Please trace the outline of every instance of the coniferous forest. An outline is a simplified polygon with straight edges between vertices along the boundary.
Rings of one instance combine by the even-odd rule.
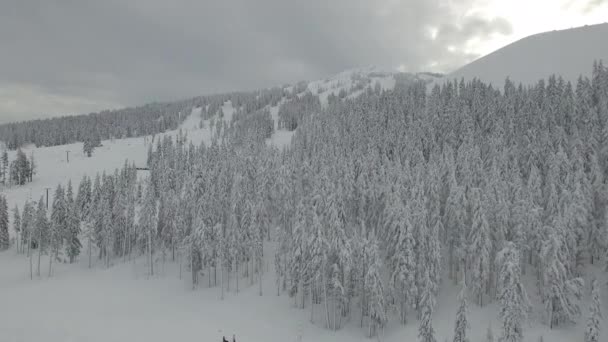
[[[454,341],[467,341],[468,307],[496,303],[502,325],[496,329],[501,341],[521,341],[526,332],[526,320],[534,311],[551,329],[579,321],[586,323],[585,341],[597,341],[600,312],[599,286],[591,269],[606,272],[608,253],[608,69],[595,62],[591,79],[581,77],[574,85],[555,76],[526,87],[507,81],[500,90],[478,80],[456,80],[430,88],[426,82],[397,82],[394,91],[368,85],[358,98],[331,96],[325,108],[314,95],[298,87],[219,95],[198,103],[191,101],[162,108],[152,106],[97,115],[0,125],[0,135],[13,149],[26,142],[49,145],[78,141],[92,127],[99,127],[103,138],[151,134],[178,126],[185,108],[202,107],[203,119],[215,116],[228,99],[237,110],[231,121],[219,129],[211,145],[195,146],[183,135],[155,139],[148,154],[149,172],[141,177],[130,163],[113,173],[83,178],[79,185],[57,185],[49,213],[42,199],[8,211],[6,201],[0,198],[0,248],[8,248],[8,215],[13,215],[17,249],[30,258],[30,275],[53,272],[53,262],[100,259],[106,267],[138,257],[146,259],[149,274],[154,274],[160,261],[180,263],[192,286],[216,286],[226,290],[257,286],[266,275],[265,259],[272,258],[276,272],[276,293],[263,293],[259,286],[260,295],[285,295],[305,311],[319,303],[323,309],[321,316],[310,310],[311,320],[323,322],[327,329],[340,330],[349,319],[364,328],[366,336],[377,336],[389,321],[418,325],[420,342],[436,342],[433,318],[438,293],[448,282],[461,286],[458,312],[454,312]],[[279,127],[295,131],[291,145],[281,150],[265,143],[275,126],[266,106],[279,104]],[[593,287],[593,306],[588,314],[578,302]],[[539,293],[543,305],[532,305],[528,293]],[[40,265],[41,255],[51,256],[49,265]],[[533,277],[534,283],[524,283],[523,277]],[[203,272],[209,283],[201,285]]]

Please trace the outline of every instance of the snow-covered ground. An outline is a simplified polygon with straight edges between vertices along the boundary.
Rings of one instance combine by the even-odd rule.
[[[365,337],[366,327],[360,328],[357,313],[340,331],[325,330],[322,304],[315,307],[315,323],[310,323],[310,308],[301,309],[294,307],[293,300],[283,293],[277,296],[274,272],[271,261],[267,259],[267,270],[263,280],[263,296],[259,295],[257,279],[252,286],[244,288],[237,294],[234,289],[234,274],[231,279],[231,289],[221,301],[219,287],[207,288],[208,278],[202,278],[200,287],[194,290],[190,287],[187,273],[179,277],[179,264],[167,261],[164,265],[158,260],[159,275],[148,278],[143,258],[119,263],[106,269],[100,264],[88,269],[85,257],[79,264],[57,264],[52,278],[46,276],[47,258],[42,259],[42,277],[30,280],[28,259],[11,250],[0,253],[0,321],[1,341],[6,342],[79,342],[138,341],[155,342],[178,341],[220,341],[221,336],[236,334],[238,342],[297,341],[301,335],[301,341],[370,341]],[[433,321],[438,341],[451,340],[457,304],[458,287],[447,283],[439,295]],[[584,324],[551,330],[545,325],[538,324],[534,313],[524,331],[525,341],[534,342],[542,335],[545,341],[571,342],[582,341]],[[470,303],[469,319],[471,324],[470,337],[472,342],[484,342],[487,328],[491,324],[497,341],[500,330],[496,303],[480,308]],[[412,314],[408,324],[404,326],[392,319],[379,338],[387,342],[417,341],[417,322]],[[608,341],[608,329],[604,328],[601,341]],[[249,284],[249,280],[241,278],[240,284]]]
[[[553,74],[559,74],[566,80],[575,83],[580,74],[590,77],[594,60],[603,60],[604,65],[608,64],[608,47],[606,43],[608,35],[608,23],[563,30],[546,32],[530,36],[520,40],[478,59],[446,76],[447,79],[461,79],[470,80],[474,78],[478,78],[502,89],[507,76],[516,83],[532,84]]]
[[[392,90],[395,85],[395,80],[394,76],[397,71],[385,71],[373,66],[371,67],[353,69],[342,72],[328,79],[312,81],[308,83],[307,90],[313,94],[318,96],[322,106],[326,106],[328,96],[333,95],[338,96],[341,90],[345,90],[349,97],[355,97],[361,94],[368,85],[374,86],[378,82],[383,90]],[[361,89],[352,89],[359,83],[365,86]]]

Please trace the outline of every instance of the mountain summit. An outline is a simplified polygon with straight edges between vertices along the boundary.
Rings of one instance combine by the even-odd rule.
[[[447,79],[462,78],[467,79],[478,78],[501,88],[507,76],[516,83],[530,84],[546,78],[552,74],[559,74],[566,80],[574,82],[583,71],[583,75],[590,76],[591,72],[591,66],[594,60],[601,60],[608,63],[608,23],[606,23],[563,30],[546,32],[529,36],[504,47],[476,60],[448,75]]]

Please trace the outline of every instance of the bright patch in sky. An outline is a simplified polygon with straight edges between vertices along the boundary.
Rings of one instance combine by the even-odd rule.
[[[602,0],[481,0],[471,13],[479,13],[486,17],[504,17],[511,25],[513,32],[509,35],[497,35],[493,39],[481,42],[473,39],[468,42],[465,50],[477,54],[486,55],[502,47],[527,36],[547,31],[567,29],[587,25],[598,24],[608,22],[608,1]]]

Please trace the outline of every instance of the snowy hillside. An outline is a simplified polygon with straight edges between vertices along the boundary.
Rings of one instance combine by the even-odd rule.
[[[477,78],[501,88],[507,76],[516,83],[530,84],[546,78],[552,74],[559,74],[566,80],[575,82],[580,74],[590,77],[593,60],[603,60],[605,65],[608,61],[608,47],[606,43],[608,35],[608,23],[575,28],[564,30],[541,33],[524,38],[476,60],[446,76],[447,79],[468,79]]]
[[[11,245],[0,251],[0,342],[127,341],[218,341],[235,333],[239,342],[292,341],[296,342],[365,341],[417,341],[420,334],[433,335],[429,341],[451,341],[457,327],[473,342],[486,342],[487,329],[492,329],[495,342],[503,332],[523,331],[523,342],[552,341],[559,342],[582,341],[591,304],[602,304],[590,299],[590,279],[606,285],[607,275],[598,259],[605,255],[605,246],[598,243],[608,227],[601,207],[594,202],[608,186],[608,152],[597,143],[604,134],[592,120],[579,120],[581,135],[551,127],[546,139],[528,139],[528,144],[504,150],[507,140],[521,138],[526,126],[531,137],[544,130],[544,124],[570,123],[560,95],[548,99],[549,105],[500,112],[507,120],[496,120],[491,110],[476,111],[467,91],[419,101],[425,85],[418,84],[407,92],[391,92],[403,82],[436,80],[434,73],[408,74],[365,68],[347,71],[330,78],[257,93],[223,95],[205,105],[194,104],[177,129],[151,136],[103,141],[90,158],[84,155],[82,143],[45,147],[23,146],[24,153],[36,157],[37,173],[29,184],[1,188],[10,209],[17,205],[23,214],[25,200],[36,201],[48,190],[51,204],[56,186],[71,180],[75,189],[84,175],[107,174],[90,196],[81,231],[64,231],[55,207],[44,213],[44,200],[38,203],[35,219],[29,216],[30,237],[59,245],[55,250],[32,247],[33,254],[18,251],[11,209],[9,216]],[[454,324],[460,307],[467,304],[459,298],[462,277],[467,277],[469,308],[461,311],[470,324]],[[576,220],[565,220],[572,215],[598,223],[579,228],[589,241],[569,235]],[[301,100],[302,107],[292,106],[296,129],[281,127],[282,109]],[[129,179],[128,173],[113,172],[127,162],[150,167]],[[488,91],[480,101],[506,108],[509,98]],[[73,265],[65,257],[75,234],[82,245]],[[450,114],[428,125],[429,110]],[[535,104],[534,93],[519,89],[523,102]],[[604,317],[598,341],[608,340],[608,328]],[[597,87],[596,99],[608,99],[608,88]],[[580,151],[591,151],[590,164],[585,166]],[[570,97],[572,107],[580,108],[585,99]],[[608,86],[608,71],[600,71],[597,78]],[[547,305],[549,300],[567,302],[568,308]],[[345,101],[343,105],[326,110],[331,101]],[[185,136],[184,145],[165,139]],[[600,109],[607,101],[597,101],[589,106]],[[552,285],[541,287],[538,276]],[[464,126],[478,119],[483,125]],[[532,158],[528,151],[543,151]],[[598,292],[608,296],[605,285]]]
[[[307,84],[306,90],[318,96],[323,106],[327,105],[327,99],[329,95],[340,96],[340,91],[348,98],[355,98],[361,94],[368,87],[375,89],[377,85],[382,90],[393,90],[398,79],[404,82],[413,82],[418,81],[429,82],[440,78],[436,74],[426,73],[413,73],[399,72],[395,70],[384,69],[374,66],[357,68],[344,71],[332,77],[326,79],[313,81]]]

